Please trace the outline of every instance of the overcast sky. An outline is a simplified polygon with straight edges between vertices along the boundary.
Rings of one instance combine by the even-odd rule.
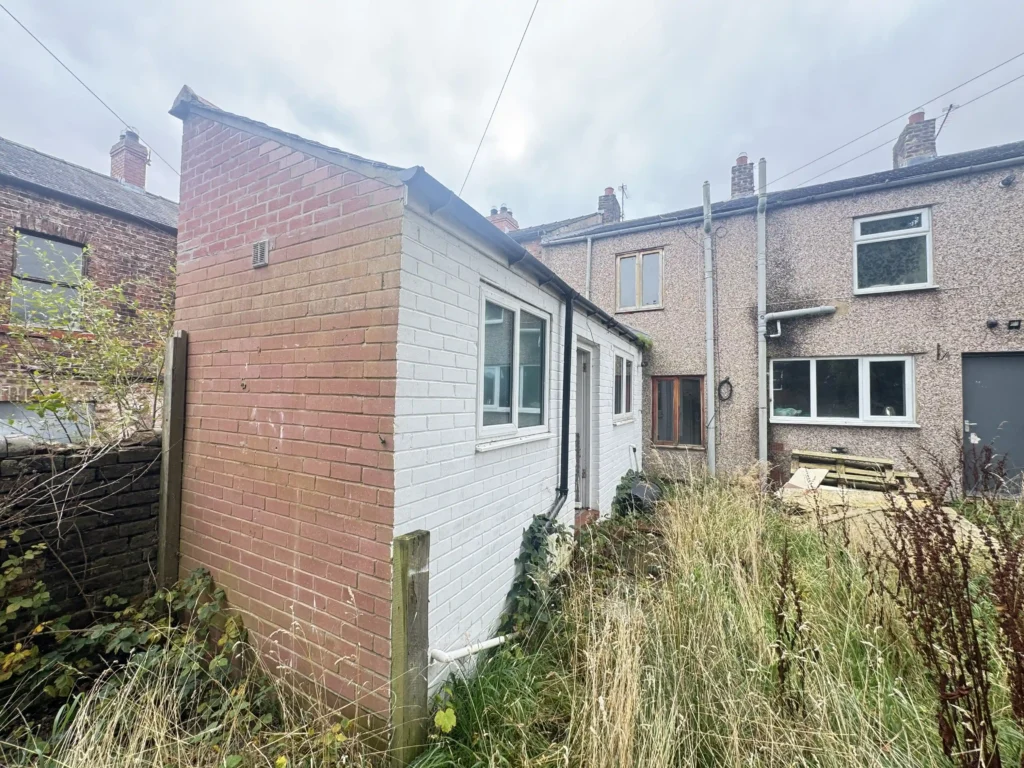
[[[728,198],[729,170],[739,150],[768,160],[770,180],[1024,50],[1024,4],[1018,0],[773,0],[764,3],[733,0],[542,0],[463,197],[479,210],[506,202],[523,226],[593,211],[602,188],[627,183],[629,219],[699,204],[701,182],[711,180],[714,199]],[[458,191],[534,0],[357,0],[195,0],[155,3],[120,0],[3,0],[6,5],[139,132],[146,141],[177,168],[182,125],[166,113],[182,83],[223,108],[367,157],[403,166],[420,165]],[[100,171],[109,171],[109,147],[118,139],[120,124],[1,11],[4,54],[0,68],[0,135]],[[1024,139],[1024,79],[952,114],[938,141],[941,154]],[[1024,73],[1024,57],[926,107],[930,116]],[[798,183],[898,134],[904,119],[778,184],[779,189]],[[822,180],[882,170],[892,163],[887,147],[829,173]],[[148,189],[177,200],[177,177],[154,156]]]

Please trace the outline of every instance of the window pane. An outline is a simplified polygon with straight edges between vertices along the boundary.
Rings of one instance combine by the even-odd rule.
[[[660,442],[675,443],[674,427],[675,415],[676,410],[674,401],[675,381],[671,379],[656,380],[657,410],[655,417],[655,441]]]
[[[485,307],[486,322],[484,332],[485,397],[487,393],[486,372],[492,370],[496,385],[492,388],[493,396],[491,403],[484,399],[483,414],[483,426],[512,423],[511,396],[511,369],[513,360],[515,313],[491,302],[486,302]]]
[[[72,328],[76,326],[76,309],[78,289],[12,278],[12,315],[26,325],[36,325],[54,328]]]
[[[861,235],[870,235],[893,231],[918,228],[922,226],[922,214],[916,212],[915,214],[903,215],[872,221],[860,222],[860,231]]]
[[[622,308],[636,307],[636,256],[619,259],[619,307]]]
[[[17,256],[15,274],[20,276],[37,278],[48,281],[76,285],[80,282],[82,263],[82,247],[46,239],[41,237],[19,233],[17,241]]]
[[[777,361],[772,364],[773,378],[773,415],[785,417],[810,417],[810,361]]]
[[[633,363],[631,360],[627,360],[625,364],[625,413],[632,413],[632,371]]]
[[[544,422],[546,321],[522,310],[520,317],[519,355],[521,379],[520,386],[518,421],[518,427],[538,426]]]
[[[623,377],[624,361],[622,357],[616,356],[615,361],[614,386],[614,414],[622,414]]]
[[[660,253],[649,253],[643,255],[642,264],[642,302],[644,306],[656,305],[660,303]]]
[[[863,289],[878,286],[892,286],[927,283],[928,279],[927,262],[927,237],[923,235],[904,239],[857,244],[857,287]]]
[[[817,417],[848,418],[859,418],[859,361],[855,359],[836,360],[820,359],[816,361],[816,379]]]
[[[678,442],[685,445],[702,445],[702,422],[703,418],[701,410],[701,383],[699,379],[689,378],[680,379],[679,435]]]
[[[907,415],[905,376],[905,361],[899,360],[892,361],[869,361],[870,398],[870,412],[872,416],[885,416],[898,417]]]

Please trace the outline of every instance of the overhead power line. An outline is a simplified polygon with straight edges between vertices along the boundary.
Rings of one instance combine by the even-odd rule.
[[[895,117],[858,136],[814,159],[772,180],[768,185],[768,187],[828,157],[877,132],[883,128],[901,119],[909,112],[942,98],[990,73],[999,69],[1024,56],[1023,51],[948,90],[901,113]]]
[[[802,186],[808,183],[869,154],[898,140],[899,136],[897,135],[874,147],[839,164],[805,180],[796,186]],[[1024,79],[1024,73],[1021,74],[979,95],[960,105],[953,106],[946,112],[946,120],[954,110],[961,109],[1017,81]]]
[[[136,130],[123,118],[92,89],[66,64],[8,9],[1,1],[0,8],[37,43],[90,94],[109,112],[128,129]],[[150,151],[173,171],[176,175],[180,175],[179,171],[149,144]]]
[[[537,8],[540,0],[536,0],[527,22],[520,40],[506,74],[496,100],[484,129],[483,133],[477,146],[463,182],[459,191],[459,195],[461,196],[472,171],[481,148],[513,68]]]

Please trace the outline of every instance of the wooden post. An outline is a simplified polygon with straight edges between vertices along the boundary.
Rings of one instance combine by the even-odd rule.
[[[170,586],[177,581],[180,534],[181,498],[185,409],[185,397],[187,377],[187,331],[177,330],[168,340],[166,349],[163,397],[162,455],[161,468],[157,580],[160,587]]]
[[[417,531],[394,538],[393,545],[393,563],[391,669],[391,739],[393,768],[401,768],[410,764],[425,748],[429,716],[427,681],[428,649],[429,537],[428,531]]]

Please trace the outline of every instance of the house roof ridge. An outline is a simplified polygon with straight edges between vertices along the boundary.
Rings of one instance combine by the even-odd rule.
[[[507,233],[514,239],[518,239],[524,234],[538,232],[542,234],[547,230],[557,228],[571,224],[599,214],[599,210],[560,220],[553,221],[521,228]]]
[[[939,156],[932,160],[903,168],[891,169],[834,180],[804,187],[800,186],[767,193],[768,204],[781,202],[794,203],[828,193],[854,189],[872,184],[882,184],[927,176],[936,172],[961,170],[967,174],[973,166],[1004,160],[1019,159],[1024,165],[1024,140]],[[601,233],[607,233],[664,222],[689,220],[703,215],[702,205],[609,224],[603,224],[571,233],[571,238]],[[757,195],[712,202],[712,214],[756,209]]]

